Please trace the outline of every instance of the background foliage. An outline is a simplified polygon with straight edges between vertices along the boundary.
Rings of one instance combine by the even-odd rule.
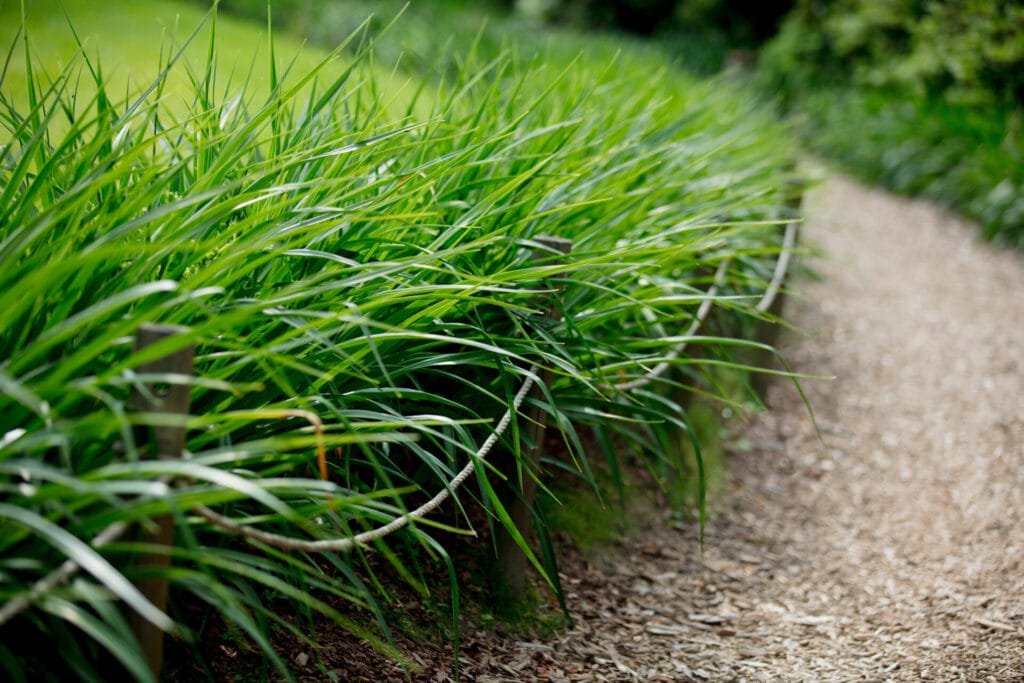
[[[762,88],[778,100],[785,111],[797,114],[811,146],[865,178],[903,192],[923,194],[947,204],[982,222],[986,235],[1017,246],[1024,245],[1024,27],[1024,6],[1011,0],[905,0],[881,3],[864,0],[846,0],[830,3],[802,0],[787,18],[779,35],[764,48],[758,75]]]
[[[830,3],[802,0],[786,19],[781,35],[775,40],[763,59],[778,88],[787,93],[800,88],[843,85],[898,89],[924,98],[939,99],[951,104],[980,105],[999,107],[1024,105],[1024,6],[1010,0],[960,0],[938,1],[903,0],[881,3],[864,0],[844,0]]]
[[[722,35],[730,45],[750,47],[759,44],[776,33],[780,21],[793,5],[792,0],[772,0],[765,2],[755,2],[751,0],[547,0],[521,0],[514,4],[520,11],[545,18],[550,21],[565,22],[592,28],[612,28],[643,35],[650,35],[684,29],[695,32],[714,32]]]

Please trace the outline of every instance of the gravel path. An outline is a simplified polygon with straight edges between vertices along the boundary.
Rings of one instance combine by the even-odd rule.
[[[807,235],[825,254],[815,265],[824,281],[806,287],[806,299],[790,308],[796,324],[811,335],[790,345],[789,356],[801,371],[836,375],[835,381],[809,385],[825,444],[818,441],[789,387],[773,386],[775,410],[759,417],[749,432],[758,452],[745,456],[738,513],[752,515],[750,526],[783,547],[788,563],[747,599],[757,604],[737,614],[737,631],[755,627],[766,631],[773,654],[735,667],[738,676],[776,680],[1024,680],[1024,261],[1018,253],[1001,252],[974,240],[975,230],[928,204],[899,200],[835,178],[809,196]]]
[[[1024,681],[1024,258],[975,242],[976,229],[925,203],[901,200],[834,177],[808,195],[805,241],[823,252],[812,264],[823,280],[801,286],[804,298],[789,303],[788,315],[807,334],[783,342],[788,357],[801,372],[836,376],[834,380],[806,383],[822,434],[820,441],[793,386],[780,382],[771,387],[772,410],[755,417],[745,430],[750,452],[735,455],[731,505],[708,526],[706,553],[701,558],[691,529],[655,528],[600,569],[581,565],[565,571],[578,626],[551,645],[509,644],[502,654],[487,648],[491,665],[474,680],[948,681]]]

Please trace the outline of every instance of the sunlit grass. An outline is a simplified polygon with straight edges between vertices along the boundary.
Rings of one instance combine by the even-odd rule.
[[[171,0],[119,0],[115,6],[89,0],[25,0],[26,30],[33,37],[31,52],[34,72],[54,75],[77,60],[81,51],[102,68],[103,83],[111,97],[136,96],[155,81],[170,57],[184,45],[183,62],[205,69],[209,47],[209,11],[194,3]],[[230,97],[244,91],[246,98],[265,99],[271,91],[268,29],[220,12],[215,30],[217,37],[213,62],[214,87]],[[27,68],[23,46],[15,43],[22,17],[22,0],[0,0],[0,46],[5,51],[15,46],[2,83],[9,96],[22,97],[27,93]],[[330,54],[328,50],[284,32],[273,37],[278,72],[308,73]],[[181,117],[193,106],[195,79],[204,76],[180,67],[161,77],[162,106]],[[417,85],[392,68],[369,68],[364,65],[363,74],[372,73],[373,82],[386,94],[391,113],[399,116],[414,96]],[[319,68],[322,78],[334,78],[353,62],[352,50],[336,54],[331,64]],[[77,98],[84,101],[90,94],[91,78],[83,78],[75,83]],[[352,31],[337,35],[341,43]]]
[[[310,540],[345,538],[396,519],[416,502],[440,489],[478,452],[533,367],[549,368],[555,380],[534,400],[564,437],[566,457],[554,453],[543,466],[575,469],[592,482],[591,458],[641,457],[663,470],[666,439],[694,436],[677,392],[715,393],[703,375],[745,342],[705,335],[683,338],[702,303],[711,299],[723,318],[766,317],[754,309],[780,247],[779,222],[788,217],[781,188],[790,152],[781,130],[722,83],[700,83],[650,59],[601,47],[568,60],[565,44],[522,60],[513,52],[465,54],[459,70],[402,99],[366,50],[315,56],[313,67],[281,69],[280,38],[236,89],[224,87],[224,18],[201,27],[182,55],[165,49],[153,82],[123,91],[104,58],[86,48],[61,71],[29,58],[21,80],[0,84],[0,124],[8,141],[0,159],[0,438],[0,600],[27,604],[4,629],[29,641],[0,640],[0,662],[15,680],[100,676],[97,664],[111,654],[134,673],[145,666],[113,598],[169,629],[123,579],[138,577],[136,532],[157,514],[173,514],[178,528],[167,575],[173,590],[202,602],[258,645],[283,676],[289,673],[267,638],[272,627],[295,631],[278,604],[334,620],[382,649],[388,636],[365,633],[331,605],[337,600],[381,616],[368,553],[384,560],[420,592],[432,590],[395,547],[416,544],[425,556],[449,563],[442,540],[447,532],[472,533],[467,507],[482,504],[495,524],[509,524],[495,486],[505,476],[540,476],[520,459],[515,472],[499,472],[485,462],[444,512],[368,547],[316,556],[242,541],[209,523],[208,507],[240,524]],[[149,356],[130,345],[140,325],[155,322],[185,328],[151,355],[192,344],[196,351],[186,459],[154,461],[135,430],[167,418],[128,411],[125,398],[140,381],[133,369]],[[631,451],[587,452],[575,430],[593,424],[605,443],[630,443]],[[572,239],[574,251],[559,263],[536,242],[543,234]],[[41,660],[31,645],[54,641],[77,653],[65,662]],[[639,391],[618,389],[664,360],[675,367]],[[41,584],[68,558],[83,568],[68,585]],[[498,447],[518,460],[526,444],[515,420]],[[94,542],[116,523],[132,530],[108,543]],[[29,54],[48,39],[28,26]],[[706,293],[716,269],[726,276],[714,295]],[[327,452],[327,478],[320,477],[319,448]],[[675,356],[682,341],[702,354]],[[557,299],[550,278],[564,275]],[[554,301],[562,321],[544,315]],[[535,562],[553,584],[558,575]]]

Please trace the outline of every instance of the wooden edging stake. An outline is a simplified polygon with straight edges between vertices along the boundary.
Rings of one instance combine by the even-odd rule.
[[[128,408],[134,412],[188,415],[190,406],[191,390],[189,384],[152,381],[146,383],[146,391],[133,390],[128,400]],[[153,426],[137,432],[141,434],[140,444],[150,444],[149,452],[159,458],[180,458],[185,447],[185,427],[178,425]],[[163,632],[133,611],[129,615],[130,625],[139,642],[154,677],[159,680],[163,653]],[[193,372],[194,347],[190,344],[166,355],[143,364],[135,369],[139,374],[171,374],[190,377]],[[172,336],[187,332],[187,328],[166,325],[144,324],[138,330],[135,343],[136,352]],[[166,577],[142,577],[135,582],[138,589],[155,607],[166,612],[168,586]],[[169,545],[173,544],[173,516],[169,513],[153,518],[154,528],[146,533],[143,541],[148,544]],[[137,568],[151,568],[157,570],[169,566],[170,560],[168,554],[153,553],[140,555],[136,559]]]
[[[551,370],[541,369],[538,374],[539,384],[535,384],[528,396],[532,404],[524,412],[526,423],[523,429],[523,436],[529,445],[524,451],[523,476],[518,482],[513,472],[509,476],[509,487],[511,491],[506,507],[510,517],[524,539],[530,539],[533,526],[533,512],[537,483],[530,472],[538,472],[547,413],[535,403],[543,400],[544,394],[540,385],[550,386],[552,379]],[[518,601],[525,595],[526,577],[529,563],[526,555],[509,532],[503,527],[498,527],[496,541],[497,563],[497,576],[501,588],[509,598]],[[572,251],[572,241],[558,237],[540,236],[535,241],[564,255]],[[560,308],[556,301],[548,309],[545,317],[556,321],[560,319]],[[540,252],[534,254],[534,259],[545,258],[548,254]],[[560,295],[561,286],[553,289],[552,296]]]

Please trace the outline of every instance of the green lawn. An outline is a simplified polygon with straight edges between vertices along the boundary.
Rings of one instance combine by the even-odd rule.
[[[28,0],[26,27],[36,68],[44,67],[51,75],[77,57],[80,38],[88,58],[100,65],[110,96],[139,94],[156,79],[169,54],[175,53],[200,28],[184,52],[184,60],[200,77],[206,64],[212,15],[196,4],[166,0],[118,0],[116,12],[105,3],[88,0]],[[220,92],[233,94],[243,89],[248,97],[263,99],[269,91],[269,44],[266,25],[237,19],[222,12],[216,17],[216,44],[217,86]],[[16,46],[0,89],[18,99],[24,97],[27,89],[24,47],[17,35],[21,19],[20,0],[0,0],[0,44],[5,52]],[[325,49],[284,33],[274,35],[274,48],[278,71],[305,74],[330,55]],[[173,69],[166,80],[164,105],[174,113],[186,112],[194,92],[187,69]],[[373,69],[373,80],[390,94],[397,115],[402,112],[414,88],[407,77],[382,67]],[[336,77],[350,62],[351,54],[341,53],[321,74],[322,80]],[[81,79],[87,88],[90,78]]]

